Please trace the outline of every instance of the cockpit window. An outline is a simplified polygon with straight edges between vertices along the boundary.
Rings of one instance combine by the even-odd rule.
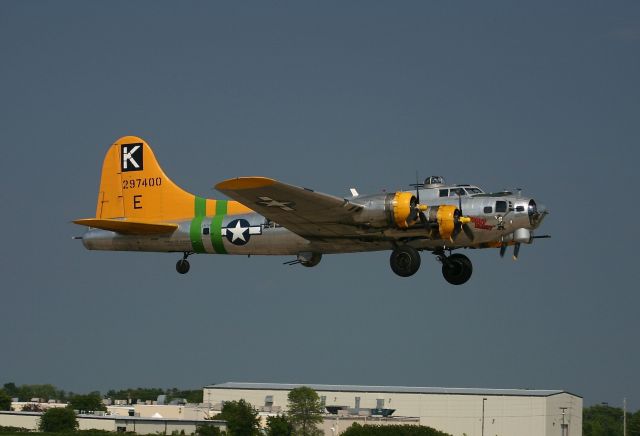
[[[496,201],[495,211],[498,213],[499,212],[506,212],[507,210],[507,202],[505,201]]]
[[[454,197],[459,195],[462,196],[466,195],[466,190],[465,192],[464,188],[452,188],[454,189],[450,189],[449,195],[450,197]]]
[[[439,192],[439,196],[442,197],[448,197],[449,193],[449,190],[447,189],[440,189]]]
[[[472,195],[474,194],[478,194],[484,192],[480,189],[475,187],[469,187],[465,189],[467,190],[467,192]]]

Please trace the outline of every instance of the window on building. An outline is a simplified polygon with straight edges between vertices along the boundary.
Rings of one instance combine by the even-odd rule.
[[[272,407],[273,405],[273,395],[267,395],[265,398],[265,406],[268,407]]]
[[[384,408],[384,399],[377,399],[376,402],[376,407],[377,409],[381,409]]]

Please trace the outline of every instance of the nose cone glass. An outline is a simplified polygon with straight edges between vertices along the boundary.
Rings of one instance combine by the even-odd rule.
[[[535,228],[539,226],[546,215],[548,213],[544,205],[538,205],[532,198],[528,204],[528,214],[531,225]]]

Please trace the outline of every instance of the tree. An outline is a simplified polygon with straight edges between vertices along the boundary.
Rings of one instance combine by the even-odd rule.
[[[276,416],[268,416],[267,421],[266,432],[267,436],[293,436],[293,427],[290,421],[283,415],[278,415]]]
[[[42,414],[39,427],[42,432],[71,432],[76,430],[78,426],[75,412],[68,408],[51,408]]]
[[[638,410],[635,414],[634,413],[628,422],[628,436],[640,436],[640,410]]]
[[[314,390],[305,386],[291,390],[288,395],[288,413],[289,419],[295,430],[295,434],[301,436],[310,436],[322,433],[317,427],[317,424],[322,423],[323,419],[323,408],[318,395]]]
[[[5,383],[3,386],[3,390],[11,397],[17,397],[18,391],[18,389],[14,382],[8,382],[10,383]]]
[[[81,413],[85,413],[97,411],[107,411],[106,407],[103,403],[99,392],[92,392],[86,395],[75,395],[70,399],[69,403],[69,407],[72,409],[77,410]]]
[[[447,434],[426,426],[412,425],[388,425],[383,426],[369,425],[362,425],[355,423],[344,432],[340,434],[343,436],[452,436]]]
[[[228,432],[232,436],[253,436],[259,434],[259,426],[258,411],[254,409],[251,404],[242,399],[237,401],[224,402],[221,413],[215,416],[214,419],[226,420]]]
[[[56,399],[63,400],[66,392],[56,389],[56,387],[50,384],[36,384],[34,385],[22,385],[17,388],[16,396],[23,401],[28,401],[32,398],[38,398],[47,401],[51,399]],[[14,389],[16,385],[11,384]]]
[[[133,404],[137,403],[137,400],[147,401],[152,400],[150,401],[157,400],[157,396],[165,394],[164,390],[160,388],[137,388],[133,389],[125,389],[117,391],[115,390],[109,390],[107,393],[107,397],[114,399],[131,400]]]
[[[623,412],[621,408],[612,407],[606,404],[602,404],[589,407],[584,409],[583,414],[583,436],[622,436],[623,430]]]
[[[12,404],[11,398],[4,390],[0,389],[0,410],[3,411],[7,411],[11,410],[11,402]]]
[[[196,426],[196,435],[199,436],[218,436],[223,435],[218,427],[214,427],[213,425],[202,424]]]

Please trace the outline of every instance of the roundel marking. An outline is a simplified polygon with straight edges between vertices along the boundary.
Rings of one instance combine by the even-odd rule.
[[[250,238],[250,225],[248,221],[244,219],[234,219],[225,227],[226,233],[225,235],[228,241],[236,245],[243,245],[247,244]]]

